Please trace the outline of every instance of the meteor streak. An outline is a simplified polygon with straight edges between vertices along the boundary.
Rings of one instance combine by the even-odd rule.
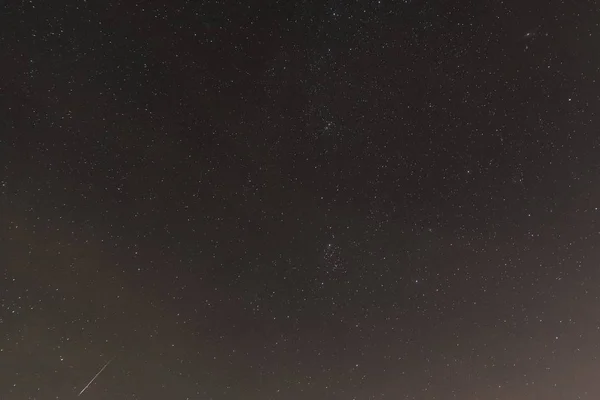
[[[114,359],[114,358],[110,360],[109,360],[100,370],[90,381],[81,391],[78,395],[78,397],[86,390],[103,371]]]

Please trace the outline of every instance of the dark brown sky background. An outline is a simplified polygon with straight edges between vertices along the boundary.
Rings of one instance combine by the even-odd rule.
[[[600,9],[594,1],[306,1],[294,2],[141,2],[59,1],[3,2],[0,20],[0,399],[74,399],[106,362],[115,358],[82,395],[82,399],[300,400],[363,399],[563,400],[600,398],[600,269],[600,135],[600,56]]]

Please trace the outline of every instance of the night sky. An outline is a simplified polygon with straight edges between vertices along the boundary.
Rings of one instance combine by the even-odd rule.
[[[1,400],[52,399],[131,400],[376,400],[380,399],[539,400],[599,399],[600,391],[600,4],[590,0],[237,1],[31,1],[4,1],[0,12],[0,396]]]

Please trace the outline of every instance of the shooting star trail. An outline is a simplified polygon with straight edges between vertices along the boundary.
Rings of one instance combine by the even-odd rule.
[[[109,360],[100,370],[90,381],[81,391],[78,395],[78,397],[86,390],[103,371],[114,359],[114,358],[110,360]]]

